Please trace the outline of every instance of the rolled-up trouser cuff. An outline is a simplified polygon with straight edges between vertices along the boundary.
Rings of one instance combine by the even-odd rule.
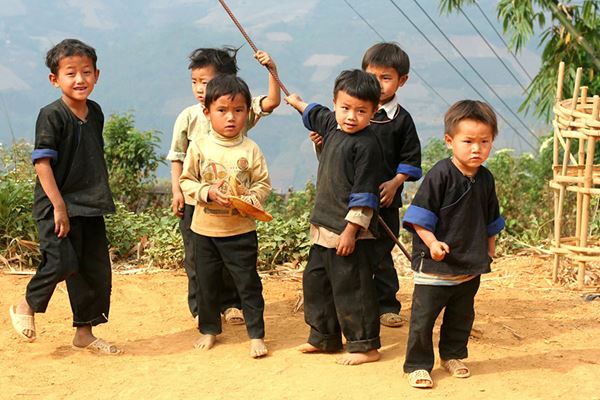
[[[341,350],[343,346],[341,338],[341,333],[336,335],[324,335],[318,332],[313,329],[311,329],[308,340],[308,343],[321,350],[327,352],[335,352]]]
[[[84,322],[73,321],[72,327],[92,326],[96,326],[103,323],[107,323],[108,321],[108,316],[102,315],[99,316],[90,321]]]
[[[375,349],[379,349],[381,347],[380,336],[370,339],[365,340],[353,341],[347,341],[346,346],[347,352],[352,353],[365,353],[371,350]]]

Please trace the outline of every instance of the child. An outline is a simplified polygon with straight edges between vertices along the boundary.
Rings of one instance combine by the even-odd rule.
[[[194,235],[190,228],[195,202],[188,197],[184,198],[179,182],[185,155],[191,141],[196,138],[207,136],[210,130],[210,124],[204,113],[204,102],[207,83],[217,74],[236,74],[238,70],[236,62],[236,49],[226,47],[222,49],[202,48],[194,50],[189,56],[190,61],[189,68],[191,72],[192,90],[198,103],[183,110],[179,115],[174,125],[172,143],[167,159],[171,161],[171,171],[173,199],[172,204],[173,212],[180,217],[180,228],[184,244],[184,265],[188,280],[188,306],[194,318],[198,314],[196,302],[196,283],[192,239]],[[280,103],[279,85],[269,73],[269,95],[254,97],[243,131],[244,134],[256,124],[260,117],[270,114]],[[222,290],[221,309],[227,322],[233,324],[244,324],[240,300],[228,271],[225,268],[222,283]],[[254,55],[261,64],[275,68],[275,64],[267,53],[259,51]]]
[[[362,61],[362,70],[375,75],[381,85],[381,94],[378,105],[378,110],[372,120],[372,129],[380,143],[383,150],[384,178],[379,187],[380,193],[380,217],[398,238],[400,228],[399,209],[402,205],[401,195],[405,181],[416,181],[422,177],[420,142],[411,115],[399,104],[395,92],[407,82],[410,63],[408,55],[395,43],[382,42],[370,47],[366,52]],[[383,231],[376,240],[375,245],[377,264],[374,275],[379,304],[380,321],[383,326],[394,327],[402,326],[403,322],[400,316],[401,305],[395,296],[399,289],[399,282],[391,252],[396,243]]]
[[[488,104],[471,100],[463,100],[452,105],[445,115],[445,142],[453,154],[451,158],[439,161],[426,175],[403,220],[403,226],[413,232],[413,251],[412,266],[415,282],[404,372],[409,373],[409,383],[414,387],[426,388],[434,386],[430,374],[434,364],[432,332],[435,321],[440,312],[445,308],[440,334],[439,349],[442,367],[455,377],[464,378],[470,376],[470,370],[459,360],[468,357],[467,345],[474,318],[474,299],[480,284],[480,275],[490,272],[490,264],[495,253],[495,237],[504,227],[504,219],[500,216],[493,175],[482,164],[487,160],[497,133],[497,122],[495,113]]]
[[[35,146],[32,156],[37,176],[34,198],[33,213],[37,223],[42,261],[27,287],[25,296],[16,307],[10,305],[10,315],[14,329],[27,341],[36,340],[34,314],[45,312],[56,285],[65,280],[73,313],[73,325],[76,329],[72,343],[75,349],[86,349],[99,354],[120,354],[119,348],[93,335],[92,327],[108,321],[111,289],[111,267],[103,215],[114,212],[115,208],[108,184],[108,174],[103,152],[102,134],[104,118],[100,105],[88,99],[97,81],[100,72],[96,67],[97,56],[93,48],[76,39],[65,39],[47,52],[46,64],[50,70],[49,78],[52,85],[62,90],[61,98],[41,109],[36,124]]]
[[[303,122],[307,129],[320,132],[323,137],[323,145],[318,170],[315,205],[311,215],[311,247],[307,266],[303,274],[303,284],[305,320],[311,328],[308,342],[297,349],[303,352],[335,352],[342,349],[341,333],[346,337],[348,353],[337,360],[340,364],[353,365],[377,361],[380,356],[378,350],[380,346],[378,309],[373,278],[372,240],[377,220],[379,174],[374,172],[381,171],[381,150],[369,126],[380,97],[380,87],[375,77],[360,70],[344,71],[337,77],[334,88],[334,112],[318,104],[306,104],[296,93],[285,98],[288,103],[303,114]]]
[[[400,229],[399,209],[402,205],[401,195],[405,181],[416,181],[422,177],[420,143],[413,120],[408,112],[399,104],[395,92],[407,82],[410,64],[408,55],[395,43],[383,42],[374,45],[367,50],[362,61],[362,69],[376,77],[381,87],[378,109],[371,122],[371,130],[376,136],[383,150],[383,180],[379,187],[381,201],[379,215],[397,238]],[[404,324],[400,316],[401,304],[395,296],[399,289],[399,283],[391,252],[396,243],[381,228],[380,233],[374,244],[375,256],[377,262],[374,277],[379,305],[380,324],[390,327],[399,327]],[[316,143],[320,142],[320,138],[311,132],[310,137]]]
[[[270,180],[264,156],[257,145],[243,134],[248,119],[251,102],[250,92],[244,81],[233,75],[218,75],[207,84],[204,113],[212,125],[212,131],[209,135],[194,138],[185,158],[180,183],[183,193],[191,199],[195,205],[191,226],[193,232],[194,262],[196,270],[196,298],[201,336],[195,346],[205,351],[213,347],[217,334],[221,333],[221,322],[219,313],[222,269],[226,268],[230,273],[240,297],[247,330],[251,340],[250,355],[255,358],[263,356],[268,352],[264,342],[264,300],[262,296],[262,285],[256,269],[257,255],[256,222],[250,217],[244,216],[232,206],[228,195],[242,191],[248,201],[257,206],[264,202],[271,190]]]

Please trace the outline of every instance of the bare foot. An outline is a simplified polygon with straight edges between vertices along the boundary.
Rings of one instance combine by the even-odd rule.
[[[267,355],[268,351],[263,339],[251,339],[250,344],[250,356],[254,358],[258,358]]]
[[[343,365],[358,365],[370,362],[374,362],[380,359],[380,354],[376,348],[365,353],[348,353],[344,355],[336,360],[337,363]]]
[[[214,345],[216,341],[216,336],[214,335],[206,334],[202,334],[199,340],[195,343],[194,347],[201,350],[207,350],[211,349]]]
[[[297,350],[303,353],[310,353],[321,352],[321,349],[318,348],[308,343],[306,343],[296,347],[296,351]]]

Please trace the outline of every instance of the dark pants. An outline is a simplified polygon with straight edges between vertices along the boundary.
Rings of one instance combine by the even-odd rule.
[[[184,247],[184,266],[188,279],[188,305],[191,312],[194,317],[198,315],[196,296],[197,289],[196,276],[196,272],[194,262],[194,256],[193,239],[195,234],[191,229],[191,223],[194,210],[194,206],[186,204],[184,210],[183,216],[179,223],[180,230],[182,235]],[[231,276],[228,270],[224,267],[223,271],[220,304],[220,311],[223,312],[229,307],[241,308],[241,302]]]
[[[108,321],[111,290],[111,268],[105,226],[103,217],[76,217],[70,218],[70,232],[66,238],[59,238],[54,231],[54,220],[52,212],[49,217],[37,222],[40,248],[42,260],[35,274],[27,285],[26,296],[27,302],[34,312],[41,313],[45,312],[57,284],[65,280],[73,315],[73,327],[90,325],[94,326]]]
[[[395,296],[399,290],[399,281],[391,253],[396,243],[391,239],[383,227],[379,226],[379,236],[375,241],[374,245],[377,262],[374,273],[374,277],[377,294],[380,315],[386,313],[399,313],[401,309],[401,304]],[[398,208],[381,208],[379,214],[383,220],[397,238],[399,235],[399,213]]]
[[[353,253],[345,257],[336,255],[336,250],[314,245],[310,249],[308,264],[303,274],[304,311],[306,323],[311,326],[308,343],[324,351],[339,351],[342,347],[341,333],[347,338],[347,352],[366,352],[380,347],[380,332],[378,307],[373,278],[373,264],[369,240],[358,240]]]
[[[262,284],[257,271],[257,253],[258,245],[256,231],[228,237],[210,237],[197,234],[194,237],[194,250],[196,270],[197,298],[199,322],[199,329],[201,333],[215,335],[221,333],[220,302],[220,294],[222,287],[223,269],[227,269],[241,298],[241,305],[249,337],[253,339],[259,339],[264,337],[264,300],[262,296]]]
[[[441,359],[462,359],[468,356],[467,344],[475,316],[474,307],[474,299],[480,284],[480,276],[456,286],[415,285],[412,305],[409,334],[404,368],[404,372],[408,373],[421,369],[431,372],[434,364],[434,355],[432,333],[435,322],[441,311],[445,308],[442,325],[440,331],[439,351]]]

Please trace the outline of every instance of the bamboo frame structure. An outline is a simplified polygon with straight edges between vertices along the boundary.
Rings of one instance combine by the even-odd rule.
[[[577,281],[579,290],[584,287],[586,262],[600,260],[600,241],[589,236],[590,205],[592,196],[600,194],[600,164],[594,164],[595,144],[600,138],[600,99],[598,95],[589,98],[586,86],[581,87],[582,67],[577,69],[572,98],[562,100],[564,72],[564,65],[562,61],[559,66],[553,125],[554,130],[553,141],[553,177],[549,184],[554,193],[554,236],[551,250],[554,254],[553,281],[557,281],[561,257],[566,257],[578,263],[578,272]],[[562,237],[564,206],[567,192],[575,192],[577,197],[575,235]],[[575,139],[579,142],[575,155],[571,147]]]

